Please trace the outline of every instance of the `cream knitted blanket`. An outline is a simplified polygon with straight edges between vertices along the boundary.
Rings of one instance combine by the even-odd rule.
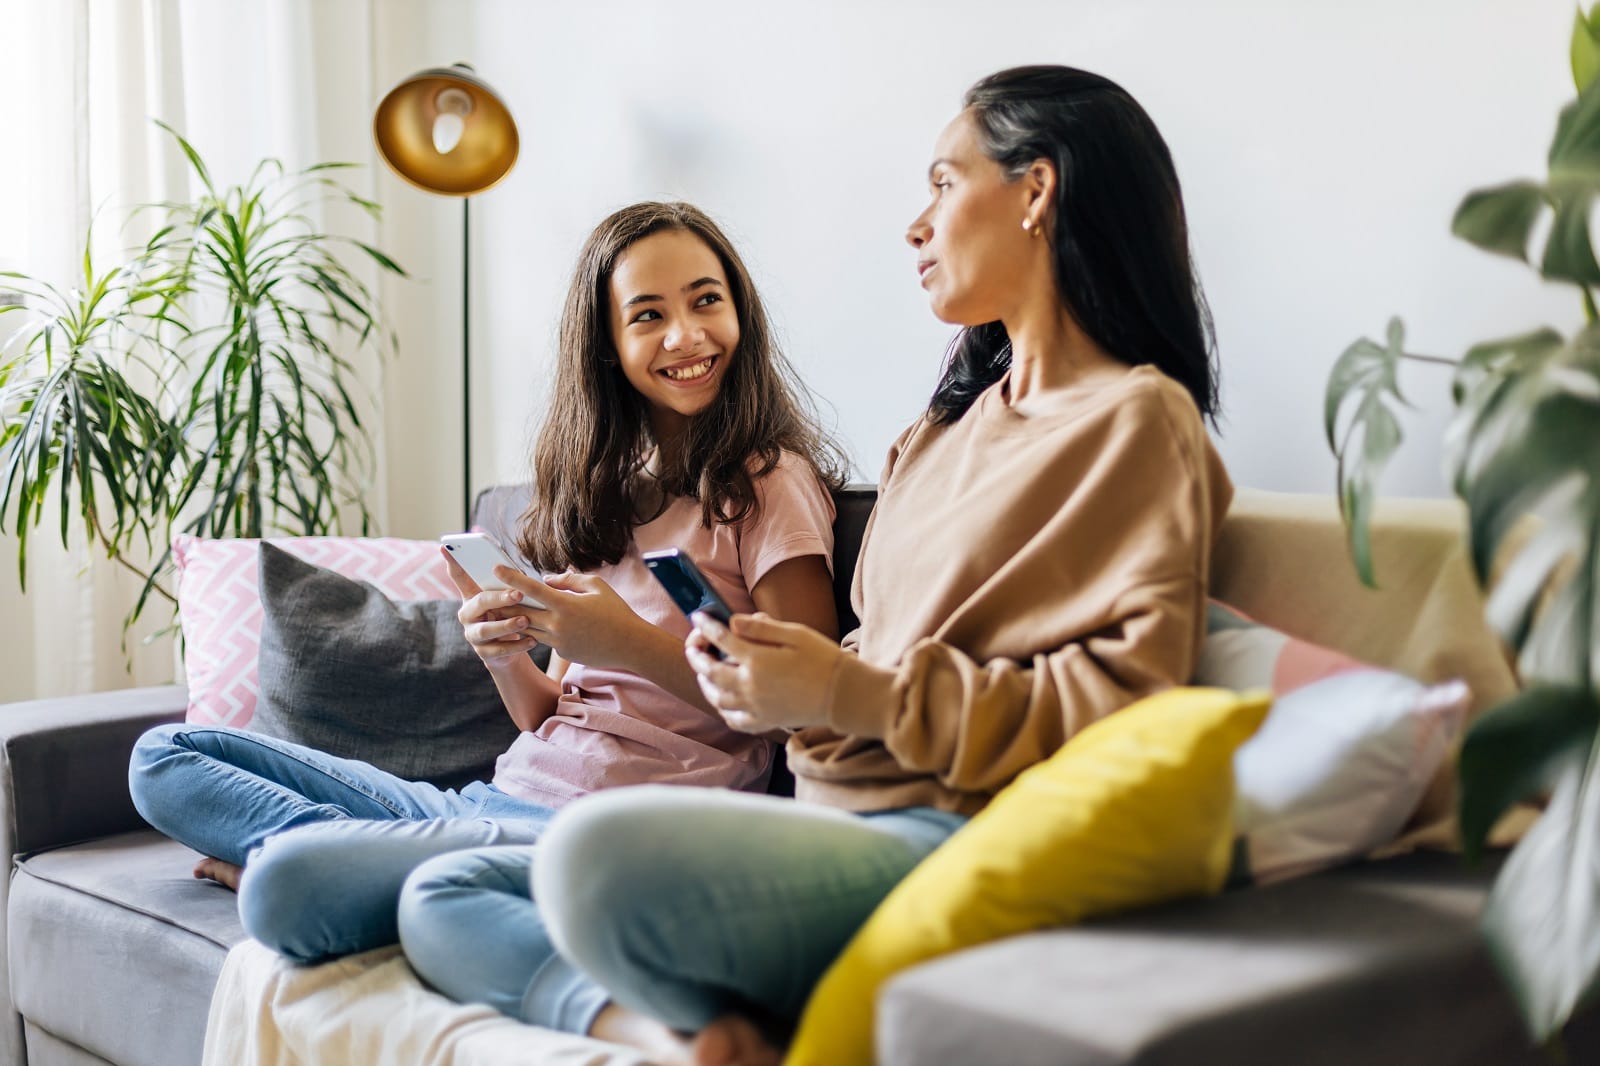
[[[502,1066],[532,1064],[555,1066],[644,1066],[645,1060],[634,1052],[586,1038],[523,1024],[486,1007],[457,1004],[423,985],[394,946],[315,966],[292,965],[255,941],[246,940],[230,952],[213,993],[204,1052],[204,1066]]]

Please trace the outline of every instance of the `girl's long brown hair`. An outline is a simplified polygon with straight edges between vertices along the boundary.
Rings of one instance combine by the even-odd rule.
[[[739,322],[740,339],[713,404],[689,422],[682,445],[665,456],[658,478],[663,494],[655,513],[678,495],[699,500],[704,525],[746,521],[757,514],[756,481],[775,467],[785,449],[806,459],[831,489],[843,485],[850,465],[844,451],[820,427],[796,374],[777,346],[766,313],[746,267],[727,238],[710,218],[690,204],[645,202],[622,209],[598,224],[579,255],[562,316],[551,400],[533,449],[533,492],[517,544],[524,556],[542,571],[587,570],[620,561],[632,539],[634,526],[655,516],[641,513],[638,478],[653,441],[646,403],[625,378],[610,330],[609,286],[618,259],[633,243],[659,232],[679,229],[698,236],[721,260]]]

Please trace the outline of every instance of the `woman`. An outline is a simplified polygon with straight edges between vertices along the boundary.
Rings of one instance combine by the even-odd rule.
[[[588,1031],[648,1048],[659,1062],[776,1063],[784,1034],[828,964],[893,885],[1005,785],[1096,719],[1191,675],[1202,636],[1209,553],[1232,490],[1202,424],[1217,408],[1207,315],[1191,267],[1179,184],[1166,145],[1138,103],[1107,79],[1065,67],[1009,69],[978,82],[938,141],[929,173],[932,201],[906,233],[935,315],[962,328],[928,410],[892,447],[854,581],[860,626],[844,646],[762,613],[736,617],[729,628],[701,616],[686,650],[707,700],[742,731],[792,730],[788,751],[800,801],[645,787],[581,799],[556,818],[538,853],[532,895],[559,950],[610,996]],[[451,892],[426,866],[410,882],[402,908],[403,943]],[[528,849],[507,849],[505,862],[533,865]]]

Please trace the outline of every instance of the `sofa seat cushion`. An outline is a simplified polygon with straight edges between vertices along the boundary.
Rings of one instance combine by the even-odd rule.
[[[1224,1062],[1242,1066],[1318,1066],[1483,1063],[1535,1065],[1546,1061],[1532,1048],[1478,936],[1477,920],[1497,863],[1467,871],[1458,856],[1420,852],[1303,879],[993,944],[915,968],[886,986],[879,1003],[878,1058],[879,1066],[909,1066],[934,1062],[1005,1062],[1014,1066],[1115,1066]],[[1569,1032],[1572,1062],[1600,1062],[1600,1019],[1591,1011]]]
[[[8,912],[10,977],[19,1012],[35,1026],[93,1054],[130,1066],[167,1066],[200,1061],[211,993],[229,948],[246,938],[238,920],[234,894],[190,875],[197,854],[150,830],[33,854],[19,861],[12,885]]]

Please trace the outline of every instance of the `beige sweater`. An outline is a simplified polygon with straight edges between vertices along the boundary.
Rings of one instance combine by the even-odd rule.
[[[788,743],[799,798],[858,811],[924,805],[972,814],[1024,769],[1054,753],[1071,735],[1122,706],[1191,677],[1203,635],[1209,556],[1233,492],[1188,392],[1154,368],[1140,367],[1111,382],[1068,390],[1047,413],[1024,416],[1007,405],[1008,378],[989,388],[954,425],[913,424],[891,448],[854,579],[853,601],[861,622],[832,682],[827,726],[801,730]]]

